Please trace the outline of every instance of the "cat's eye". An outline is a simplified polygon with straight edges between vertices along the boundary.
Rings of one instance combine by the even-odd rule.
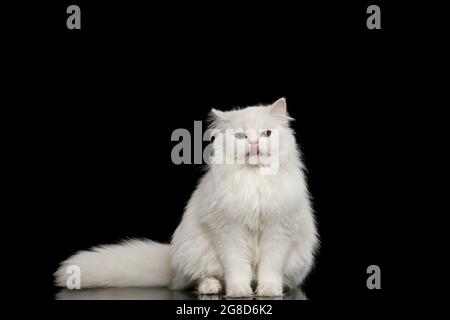
[[[269,137],[271,134],[271,130],[265,130],[267,131],[263,131],[261,134],[261,137]]]
[[[235,133],[235,137],[238,139],[243,139],[247,138],[246,134],[241,132],[237,132],[239,133]]]

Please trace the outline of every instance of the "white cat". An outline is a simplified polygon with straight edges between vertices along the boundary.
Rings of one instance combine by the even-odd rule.
[[[187,205],[181,222],[174,234],[171,244],[162,244],[149,241],[133,240],[113,245],[102,246],[78,253],[63,262],[55,274],[57,286],[66,286],[67,275],[66,270],[69,265],[78,265],[81,270],[81,288],[149,286],[183,289],[195,286],[200,294],[217,294],[224,291],[229,297],[268,296],[281,296],[284,288],[291,288],[301,283],[313,265],[314,253],[318,245],[318,238],[299,151],[292,131],[289,126],[290,117],[287,112],[285,99],[281,98],[269,106],[259,106],[224,112],[213,109],[211,113],[213,120],[212,125],[226,140],[215,138],[213,145],[215,154],[225,154],[226,158],[233,158],[235,163],[219,164],[213,160]],[[278,164],[276,174],[263,174],[261,169],[271,165],[275,160]],[[252,289],[252,283],[256,284],[256,293]],[[230,153],[230,145],[237,149]]]

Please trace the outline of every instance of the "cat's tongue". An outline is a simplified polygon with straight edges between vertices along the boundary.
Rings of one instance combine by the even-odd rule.
[[[250,150],[250,154],[255,155],[259,154],[259,149],[258,144],[251,144]]]

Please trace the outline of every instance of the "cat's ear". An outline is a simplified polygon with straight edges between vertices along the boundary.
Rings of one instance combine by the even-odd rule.
[[[276,118],[282,123],[285,125],[288,125],[288,122],[294,120],[294,119],[290,117],[287,111],[287,107],[286,98],[282,97],[267,107],[270,114],[272,116]]]
[[[286,99],[283,97],[273,103],[272,105],[268,106],[269,110],[268,110],[272,115],[277,116],[287,116],[287,108]]]
[[[212,108],[209,115],[209,119],[210,127],[220,128],[223,127],[228,122],[229,118],[228,113]]]
[[[213,120],[218,121],[226,121],[228,118],[225,112],[212,108],[210,114],[213,119]]]

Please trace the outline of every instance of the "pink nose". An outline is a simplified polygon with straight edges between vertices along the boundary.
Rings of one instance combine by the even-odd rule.
[[[257,154],[259,154],[259,150],[258,143],[251,143],[250,146],[250,153],[254,155]]]

